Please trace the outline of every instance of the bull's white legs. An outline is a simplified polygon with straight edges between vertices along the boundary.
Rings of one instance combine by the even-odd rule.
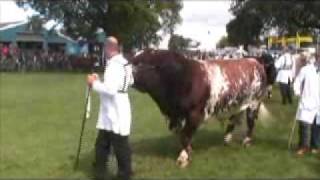
[[[179,167],[184,168],[189,164],[189,155],[185,149],[183,149],[180,153],[176,162],[176,163]]]
[[[255,104],[249,108],[247,110],[247,124],[248,128],[246,137],[243,141],[243,145],[246,147],[250,146],[252,143],[253,132],[255,125],[255,121],[258,117],[259,107],[260,109],[260,104],[259,102]]]
[[[268,85],[267,90],[269,100],[272,96],[272,85]]]
[[[233,137],[232,133],[227,133],[224,138],[224,143],[226,144],[230,144],[232,140],[232,136]]]
[[[247,136],[248,137],[245,137],[242,142],[242,143],[245,147],[249,147],[250,146],[252,142],[252,138]]]
[[[234,130],[236,125],[239,124],[240,124],[242,112],[239,113],[231,116],[229,120],[229,124],[227,126],[226,133],[225,131],[224,141],[225,145],[227,145],[231,143],[233,136],[233,134],[232,134]]]

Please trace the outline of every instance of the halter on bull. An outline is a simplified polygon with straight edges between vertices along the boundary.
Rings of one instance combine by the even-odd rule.
[[[140,91],[148,93],[157,104],[161,112],[166,116],[169,121],[169,130],[175,130],[180,136],[180,140],[182,145],[182,149],[177,160],[178,165],[184,167],[188,165],[192,149],[191,142],[193,136],[201,123],[212,117],[219,119],[229,118],[230,120],[225,133],[225,144],[230,143],[233,131],[242,114],[246,112],[247,120],[247,131],[246,136],[243,141],[243,145],[249,145],[252,141],[254,122],[257,117],[260,104],[262,100],[267,94],[267,89],[269,81],[265,66],[261,63],[262,59],[248,58],[225,61],[220,60],[210,61],[198,61],[185,58],[184,56],[174,52],[163,50],[154,50],[148,49],[131,59],[134,69],[134,78],[135,82],[134,87]]]

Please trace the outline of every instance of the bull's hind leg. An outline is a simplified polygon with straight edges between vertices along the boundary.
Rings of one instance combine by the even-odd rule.
[[[229,123],[228,123],[224,138],[224,142],[226,146],[227,145],[231,143],[233,135],[233,132],[236,126],[241,124],[241,118],[243,114],[244,111],[240,111],[242,112],[232,115],[229,119]]]
[[[267,92],[268,99],[271,99],[272,97],[272,85],[268,85]]]
[[[246,147],[251,145],[252,143],[252,138],[255,125],[255,121],[258,117],[259,107],[260,109],[260,103],[251,107],[247,108],[246,112],[247,120],[247,131],[246,136],[243,141],[243,145],[246,146]]]

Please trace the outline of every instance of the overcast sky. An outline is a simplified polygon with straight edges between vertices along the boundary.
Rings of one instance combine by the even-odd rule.
[[[175,33],[194,39],[201,42],[201,48],[206,49],[210,49],[214,48],[216,43],[222,36],[226,34],[225,26],[229,21],[232,17],[228,10],[230,5],[230,0],[184,0],[183,3],[183,8],[180,13],[183,20],[181,24],[177,26]],[[22,9],[18,8],[12,0],[0,0],[0,23],[7,22],[26,20],[28,19],[26,18],[36,12],[31,10],[25,11]],[[166,48],[169,37],[166,36],[159,46],[162,48]]]

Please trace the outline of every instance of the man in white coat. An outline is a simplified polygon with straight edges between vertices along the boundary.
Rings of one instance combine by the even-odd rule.
[[[291,105],[292,103],[292,98],[290,86],[292,82],[292,72],[293,66],[292,49],[290,49],[287,47],[285,47],[284,50],[284,54],[278,58],[275,62],[275,66],[278,72],[277,74],[276,81],[277,82],[279,83],[280,92],[282,97],[282,104],[286,104],[287,102],[288,101]]]
[[[118,176],[122,179],[130,179],[132,173],[131,164],[131,152],[128,138],[130,133],[131,121],[131,111],[129,99],[127,91],[129,86],[133,84],[132,67],[128,65],[128,61],[120,54],[118,42],[115,37],[107,37],[105,45],[105,49],[107,60],[103,81],[100,80],[97,74],[88,75],[88,83],[90,87],[100,95],[100,106],[97,125],[96,126],[98,130],[98,135],[96,140],[95,151],[96,152],[95,159],[95,179],[105,179],[106,167],[111,146],[113,147],[118,164]]]
[[[244,46],[242,45],[241,44],[235,53],[235,58],[240,58],[238,59],[243,58],[248,55],[248,52],[244,50]]]
[[[297,109],[296,118],[299,122],[299,148],[296,155],[303,155],[311,149],[312,153],[317,153],[319,148],[319,138],[320,126],[316,119],[318,112],[319,114],[320,102],[320,84],[319,75],[317,71],[317,67],[315,65],[315,58],[314,54],[316,49],[309,49],[309,51],[303,54],[306,58],[307,64],[303,67],[302,67],[295,80],[294,85],[294,91],[296,95],[300,96],[299,104]],[[310,145],[309,142],[309,136],[308,131],[311,126],[311,130]]]

